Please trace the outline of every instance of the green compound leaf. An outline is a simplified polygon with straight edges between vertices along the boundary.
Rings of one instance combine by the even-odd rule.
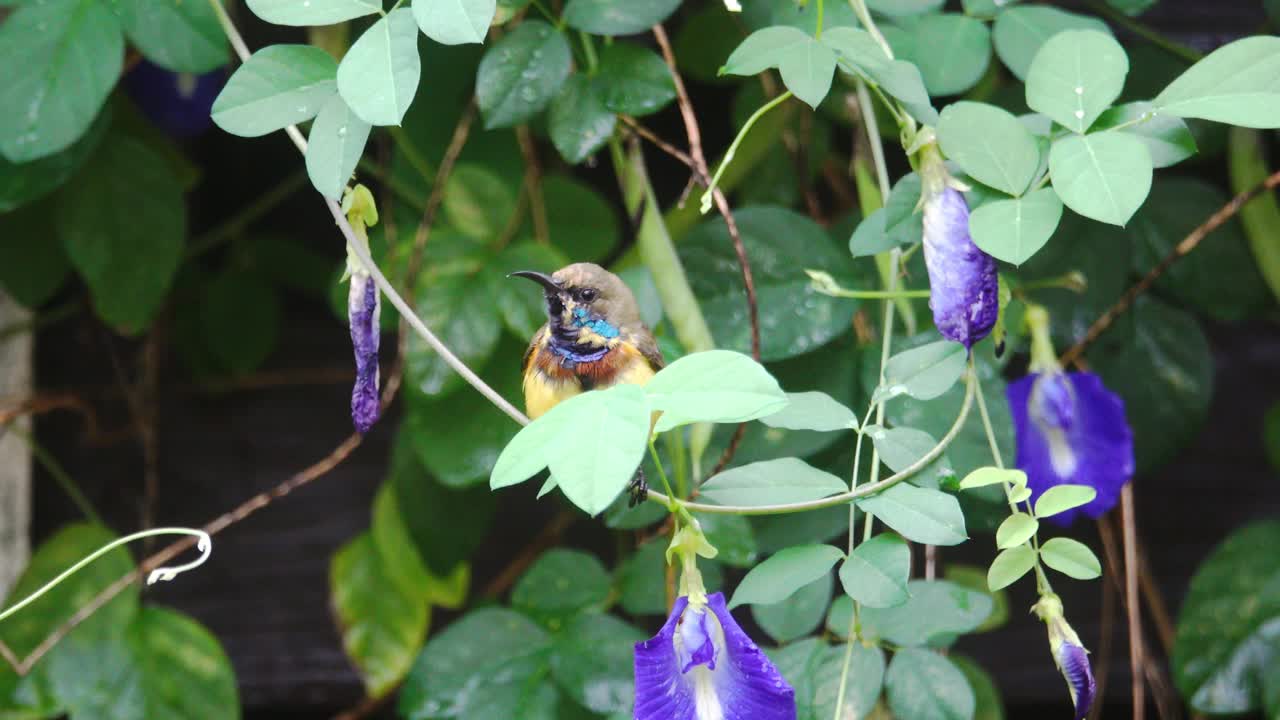
[[[967,539],[964,516],[955,497],[941,491],[918,487],[905,483],[899,483],[878,494],[857,500],[857,505],[865,511],[873,514],[891,528],[910,540],[917,542],[938,545],[956,545]]]
[[[71,261],[90,288],[95,311],[106,322],[128,334],[144,330],[162,304],[181,258],[186,229],[185,205],[179,181],[173,176],[171,165],[153,149],[129,137],[115,136],[106,141],[77,177],[70,183],[54,225]]]
[[[889,60],[878,45],[865,30],[848,27],[837,27],[824,32],[822,41],[836,53],[838,67],[845,73],[861,75],[900,101],[904,107],[916,120],[929,125],[937,125],[939,113],[932,107],[920,70],[912,63],[900,60]]]
[[[1189,68],[1162,91],[1152,103],[1158,111],[1181,117],[1199,118],[1252,128],[1280,128],[1280,36],[1257,36],[1238,40],[1218,49]]]
[[[320,48],[304,45],[273,45],[259,50],[234,72],[213,104],[211,113],[214,123],[227,132],[244,137],[257,137],[312,118],[337,91],[336,80],[337,64],[330,55]]]
[[[963,673],[947,658],[933,651],[913,648],[907,648],[896,653],[891,661],[885,676],[885,691],[889,706],[896,717],[917,720],[954,720],[973,717],[976,705],[974,693]]]
[[[396,582],[371,534],[366,531],[347,543],[333,557],[330,564],[330,592],[335,615],[342,634],[344,650],[357,668],[371,697],[380,697],[393,690],[408,672],[424,640],[430,617],[430,606]]]
[[[797,393],[786,393],[788,404],[778,411],[760,418],[761,422],[771,427],[795,430],[809,430],[823,432],[830,432],[858,428],[858,421],[854,412],[827,394],[819,391],[810,391]]]
[[[1124,226],[1145,200],[1150,190],[1153,170],[1150,155],[1144,143],[1133,135],[1113,130],[1084,136],[1066,136],[1055,141],[1050,151],[1049,164],[1054,189],[1065,205],[1080,215],[1113,225]]]
[[[80,138],[67,149],[40,159],[21,163],[11,163],[0,154],[0,213],[7,213],[44,198],[66,182],[80,169],[94,151],[110,126],[113,114],[110,106],[105,106],[94,122]]]
[[[938,397],[951,388],[964,372],[968,354],[963,345],[944,340],[917,347],[897,354],[887,360],[884,369],[884,382],[873,395],[873,402],[879,402],[904,394],[920,400],[928,400]]]
[[[910,578],[911,555],[909,547],[900,537],[890,533],[881,533],[868,541],[858,545],[841,566],[839,576],[846,594],[866,607],[884,608],[902,604],[908,600],[907,584]]]
[[[639,117],[657,112],[674,99],[676,94],[671,74],[662,58],[651,50],[626,42],[616,42],[602,49],[597,71],[593,79],[596,92],[610,111]]]
[[[996,534],[996,546],[1001,549],[1008,549],[1022,545],[1035,535],[1039,527],[1039,523],[1037,519],[1023,512],[1014,512],[998,528]]]
[[[369,27],[345,54],[337,70],[337,84],[339,92],[354,112],[367,123],[380,126],[399,125],[410,105],[418,87],[421,71],[417,41],[418,29],[410,8],[402,8],[392,12]]]
[[[1053,189],[1043,188],[1018,198],[988,202],[975,209],[970,216],[970,230],[974,243],[985,252],[1000,260],[1018,265],[1026,261],[1046,244],[1058,226],[1063,210],[1063,202]]]
[[[681,0],[569,0],[564,9],[563,20],[571,27],[596,35],[618,36],[642,33],[667,19],[679,6]]]
[[[947,106],[941,114],[937,134],[943,152],[975,180],[1014,196],[1021,195],[1032,181],[1040,165],[1040,154],[1036,141],[1018,119],[1003,109],[981,103],[962,101]]]
[[[1034,549],[1028,546],[1023,545],[1007,549],[998,554],[988,570],[987,579],[988,588],[993,592],[1000,590],[1010,585],[1029,572],[1034,567],[1037,555]]]
[[[576,617],[556,638],[551,657],[552,674],[558,685],[579,704],[596,713],[631,713],[635,692],[633,661],[634,644],[648,637],[643,631],[613,616],[603,614],[587,613]]]
[[[516,192],[502,177],[483,165],[465,163],[457,166],[450,175],[445,187],[442,202],[442,209],[451,226],[459,232],[484,243],[495,242],[509,223],[517,208]]]
[[[785,600],[799,589],[828,574],[831,568],[844,557],[844,553],[836,547],[824,544],[813,544],[796,546],[779,551],[752,569],[740,582],[729,604],[729,609],[745,604],[773,604]]]
[[[787,402],[785,394],[765,368],[748,356],[728,350],[711,350],[684,356],[661,370],[645,385],[644,392],[654,410],[663,412],[655,427],[655,432],[662,432],[681,425],[695,422],[738,423],[766,416],[783,408]]]
[[[339,200],[359,161],[371,130],[371,126],[358,117],[345,102],[341,96],[335,93],[322,107],[309,132],[305,161],[308,174],[314,187],[325,196],[334,200]]]
[[[581,394],[561,403],[569,408],[571,426],[575,428],[571,435],[562,434],[549,458],[550,475],[570,501],[593,516],[605,510],[631,479],[643,458],[650,427],[650,406],[642,389],[634,385],[618,385],[606,390]]]
[[[470,612],[431,639],[412,667],[401,690],[397,706],[400,716],[419,718],[462,716],[486,720],[524,716],[524,712],[545,686],[550,670],[551,637],[533,622],[513,611],[497,608],[485,608]]]
[[[1042,519],[1056,515],[1087,504],[1093,501],[1097,495],[1096,489],[1090,486],[1065,484],[1051,487],[1045,491],[1035,503],[1035,516]]]
[[[12,163],[24,163],[48,156],[72,146],[89,128],[121,74],[125,42],[117,19],[108,6],[95,0],[57,0],[21,5],[0,27],[0,67],[9,69],[0,80],[0,123],[0,153]]]
[[[1065,11],[1045,5],[1025,5],[1002,10],[993,23],[993,40],[996,52],[1002,61],[1019,80],[1026,81],[1032,62],[1040,48],[1053,36],[1066,30],[1095,30],[1109,33],[1106,23],[1098,19]]]
[[[558,631],[574,616],[584,611],[603,608],[609,596],[611,581],[607,571],[596,557],[581,551],[557,548],[544,553],[521,577],[512,590],[511,603],[513,608],[538,621],[552,631]]]
[[[1240,714],[1256,712],[1263,707],[1264,686],[1280,659],[1280,649],[1274,641],[1274,628],[1280,615],[1280,554],[1258,551],[1280,545],[1280,523],[1270,521],[1251,524],[1235,532],[1214,550],[1193,576],[1178,622],[1171,662],[1174,682],[1195,711],[1214,714]]]
[[[836,63],[835,53],[827,46],[803,31],[789,26],[773,26],[755,32],[748,36],[728,58],[720,73],[740,75],[754,75],[770,68],[778,68],[786,87],[798,98],[815,109],[829,91]]]
[[[338,23],[379,12],[382,8],[380,0],[246,0],[248,6],[252,12],[265,21],[279,25],[298,26],[327,25]]]
[[[778,458],[730,468],[713,476],[700,486],[700,496],[712,503],[731,505],[758,506],[811,501],[843,492],[848,489],[846,482],[839,477],[813,467],[798,458]]]
[[[1125,127],[1120,131],[1132,134],[1143,140],[1149,151],[1155,168],[1169,167],[1197,153],[1197,147],[1194,137],[1184,121],[1171,115],[1159,114],[1150,102],[1132,102],[1113,107],[1103,113],[1090,129],[1094,133],[1137,121],[1137,124]]]
[[[1089,580],[1101,576],[1101,564],[1093,551],[1084,544],[1070,538],[1056,537],[1045,542],[1040,549],[1040,556],[1046,565],[1070,577],[1080,580]]]
[[[225,64],[228,59],[227,42],[211,4],[207,2],[185,2],[181,0],[121,0],[114,5],[129,40],[149,60],[169,70],[177,72],[201,73],[210,71]]]
[[[1084,133],[1121,93],[1129,67],[1127,56],[1122,46],[1108,34],[1094,30],[1070,30],[1055,35],[1042,46],[1032,63],[1026,79],[1026,99],[1028,107],[1047,116],[1076,133]]]
[[[755,604],[751,606],[751,617],[764,631],[778,643],[787,643],[810,634],[821,625],[831,601],[834,582],[829,571],[816,579],[802,586],[787,598],[779,602],[770,604]]]
[[[971,89],[984,75],[991,60],[991,38],[986,25],[977,19],[954,13],[927,14],[914,25],[912,32],[916,49],[913,58],[918,66],[926,88],[931,96],[955,95]]]
[[[549,114],[548,131],[554,145],[564,159],[571,164],[580,164],[605,144],[613,134],[617,118],[604,104],[593,79],[581,74],[575,74],[567,80],[552,103]]]
[[[483,42],[497,10],[496,0],[413,0],[412,10],[416,21],[424,34],[441,44],[452,45]]]
[[[486,50],[478,68],[476,80],[477,102],[484,117],[486,129],[509,127],[523,123],[539,113],[558,93],[571,71],[571,52],[564,35],[543,21],[531,20],[522,23],[498,42]]]

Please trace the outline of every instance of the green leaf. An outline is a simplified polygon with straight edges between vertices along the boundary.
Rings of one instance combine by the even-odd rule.
[[[431,575],[414,544],[398,502],[397,496],[391,482],[385,480],[380,484],[374,499],[370,534],[380,557],[382,566],[391,583],[397,586],[401,592],[425,596],[438,580]],[[460,564],[458,568],[466,568],[465,564]]]
[[[988,202],[974,210],[970,217],[970,230],[974,244],[997,259],[1017,265],[1026,261],[1047,243],[1061,219],[1063,203],[1053,189],[1043,188],[1018,198]]]
[[[549,450],[549,465],[552,477],[570,501],[593,516],[603,511],[623,489],[634,474],[644,454],[650,427],[650,406],[639,386],[622,384],[601,391],[584,393],[561,403],[567,407],[570,418],[567,422],[574,430],[572,434],[562,434]]]
[[[931,434],[913,428],[899,427],[887,429],[877,425],[864,426],[863,432],[872,440],[882,462],[894,472],[901,472],[917,462],[937,446],[937,442]],[[931,462],[923,469],[907,480],[914,485],[937,489],[942,481],[954,476],[955,472],[950,466],[948,457],[944,454]]]
[[[989,591],[986,569],[969,565],[953,564],[949,563],[946,568],[945,579],[963,587],[985,594],[992,600],[993,606],[990,615],[973,632],[987,632],[1004,626],[1009,621],[1009,603],[1007,595],[1004,591]]]
[[[498,239],[516,211],[517,203],[515,191],[498,175],[484,166],[472,164],[460,164],[451,173],[444,190],[442,208],[451,226],[461,233],[485,242],[492,242]]]
[[[834,582],[830,571],[800,587],[784,600],[770,604],[755,604],[751,606],[752,619],[770,636],[779,643],[786,643],[810,634],[821,625],[831,601]]]
[[[615,579],[621,608],[631,615],[665,615],[667,611],[664,580],[666,564],[665,553],[668,543],[662,538],[656,538],[645,542],[629,557],[618,566]],[[708,591],[714,592],[720,589],[723,582],[720,564],[700,558],[698,564]]]
[[[1088,357],[1108,388],[1112,388],[1125,402],[1126,417],[1133,428],[1137,473],[1147,473],[1170,459],[1192,439],[1206,418],[1214,384],[1214,362],[1207,339],[1198,322],[1191,316],[1149,297],[1139,297],[1130,314],[1132,322],[1114,340],[1115,344],[1095,349]]]
[[[358,117],[341,96],[335,93],[323,105],[309,132],[306,154],[306,167],[313,186],[322,194],[333,200],[339,200],[359,161],[371,130],[371,126]]]
[[[1035,517],[1043,519],[1085,505],[1093,501],[1097,495],[1096,489],[1090,486],[1065,484],[1066,485],[1056,485],[1047,489],[1037,500],[1035,504]]]
[[[512,590],[511,603],[513,608],[538,621],[552,631],[560,630],[573,616],[585,611],[603,608],[610,593],[611,581],[607,571],[595,556],[576,550],[555,548],[540,556],[518,581]]]
[[[995,484],[1011,484],[1015,486],[1025,486],[1027,481],[1025,471],[1014,469],[1006,469],[995,467],[983,467],[973,471],[960,482],[959,489],[964,490],[977,488]]]
[[[1153,104],[1158,111],[1186,118],[1198,118],[1253,128],[1274,128],[1280,126],[1280,38],[1273,36],[1256,36],[1241,39],[1219,48],[1186,70],[1156,97]]]
[[[1015,196],[1022,194],[1034,178],[1040,164],[1040,154],[1035,139],[1016,117],[1001,108],[981,103],[962,101],[947,106],[941,114],[937,134],[943,152],[975,180]]]
[[[822,295],[813,290],[802,268],[823,268],[845,287],[858,285],[854,261],[822,229],[803,215],[779,207],[747,207],[733,212],[747,256],[751,258],[761,328],[761,357],[766,362],[785,359],[811,351],[847,332],[858,303]],[[724,267],[737,267],[737,258],[732,241],[722,219],[717,218],[695,227],[676,247],[704,315],[720,347],[748,352],[751,346],[745,292],[740,273],[723,271]]]
[[[966,14],[972,16],[987,20],[995,19],[1004,8],[1013,4],[1019,0],[962,0],[962,6]]]
[[[862,75],[901,102],[906,110],[917,120],[924,124],[937,125],[939,113],[932,107],[920,70],[912,63],[900,60],[889,60],[877,44],[866,31],[859,28],[841,27],[831,29],[823,34],[822,42],[835,52],[838,66],[843,72]]]
[[[917,542],[938,545],[956,545],[967,539],[964,516],[955,497],[941,491],[921,488],[905,483],[899,483],[880,493],[856,501],[859,508],[873,514],[891,528],[910,540]]]
[[[134,659],[128,669],[132,682],[114,687],[118,699],[140,699],[141,712],[131,716],[127,710],[120,715],[111,714],[111,718],[145,717],[149,720],[182,720],[195,717],[238,719],[240,703],[235,676],[229,658],[214,635],[192,618],[173,610],[160,607],[142,608],[129,627],[127,641]],[[103,668],[105,672],[118,672],[121,668]]]
[[[304,45],[271,45],[256,52],[234,72],[213,104],[211,113],[213,122],[227,132],[244,137],[256,137],[313,118],[337,91],[336,80],[337,64],[330,55],[320,48]]]
[[[914,242],[909,223],[901,223],[894,232],[887,231],[885,227],[886,210],[882,208],[875,211],[857,224],[849,241],[849,249],[853,257],[872,256],[899,246]],[[918,231],[913,237],[921,237]],[[917,224],[920,219],[916,218]]]
[[[990,34],[985,24],[976,19],[955,13],[926,14],[915,24],[912,32],[917,50],[914,58],[929,94],[933,96],[955,95],[971,89],[982,78],[990,62],[991,54]]]
[[[30,309],[35,309],[52,297],[63,284],[71,268],[62,245],[49,232],[57,208],[51,200],[23,207],[0,217],[0,285],[14,300]]]
[[[764,417],[784,407],[787,399],[777,382],[762,365],[743,354],[726,350],[711,350],[684,356],[661,370],[645,385],[644,391],[653,410],[663,412],[654,429],[660,433],[681,425],[696,422],[736,423]]]
[[[484,608],[468,613],[431,639],[412,667],[401,690],[397,706],[402,717],[422,718],[441,717],[442,713],[481,720],[498,720],[517,716],[515,712],[527,705],[545,683],[550,670],[549,658],[552,642],[550,636],[534,623],[515,612],[499,608]]]
[[[1194,137],[1184,121],[1177,117],[1157,113],[1149,102],[1133,102],[1115,106],[1104,112],[1089,129],[1094,133],[1133,122],[1137,124],[1126,126],[1120,131],[1132,134],[1143,140],[1152,158],[1153,166],[1159,168],[1171,166],[1195,154],[1198,150]]]
[[[540,112],[558,93],[571,72],[571,52],[565,37],[545,22],[530,20],[523,22],[499,41],[487,49],[479,65],[476,80],[476,95],[486,129],[509,127],[524,123]]]
[[[839,575],[843,588],[848,595],[865,606],[881,608],[902,604],[908,600],[907,584],[910,578],[911,555],[909,547],[901,538],[890,533],[882,533],[856,547],[840,567]]]
[[[542,189],[551,243],[567,257],[579,261],[598,261],[608,256],[620,241],[621,235],[614,209],[592,186],[566,175],[549,175],[542,178]],[[499,268],[505,271],[522,268]]]
[[[374,23],[352,45],[343,58],[337,70],[337,89],[356,115],[373,126],[399,125],[410,105],[418,88],[421,70],[417,41],[418,29],[410,8],[400,8]]]
[[[422,32],[435,41],[447,45],[453,45],[469,43],[482,43],[495,16],[497,5],[496,0],[413,0],[412,10],[416,21]]]
[[[12,163],[23,163],[49,156],[71,146],[88,130],[121,73],[124,54],[124,39],[117,19],[107,5],[96,0],[55,0],[43,3],[26,3],[13,12],[0,27],[0,67],[11,69],[0,82],[0,106],[9,110],[0,114],[0,153]]]
[[[1222,321],[1237,322],[1252,316],[1270,304],[1270,294],[1250,251],[1240,223],[1232,217],[1206,236],[1195,252],[1171,266],[1157,282],[1156,287],[1201,313]],[[1144,275],[1168,255],[1207,218],[1231,199],[1216,185],[1189,177],[1167,177],[1155,182],[1148,200],[1129,225],[1132,239],[1132,270]]]
[[[181,258],[186,229],[185,205],[180,186],[167,162],[151,148],[131,138],[117,135],[104,143],[78,176],[68,186],[55,221],[55,229],[72,263],[89,286],[95,311],[105,322],[127,333],[137,333],[147,326],[163,302]]]
[[[844,682],[845,692],[841,717],[865,718],[871,716],[882,690],[886,666],[884,651],[877,647],[869,647],[855,642],[851,648]],[[845,660],[846,648],[842,646],[828,648],[819,656],[817,668],[813,671],[814,693],[814,720],[836,717],[836,706],[841,684],[841,675],[846,669]]]
[[[937,10],[944,6],[944,0],[868,0],[867,7],[876,12],[891,17],[900,17],[921,14]]]
[[[1055,34],[1040,48],[1028,71],[1026,82],[1026,103],[1031,109],[1044,114],[1075,133],[1084,133],[1120,94],[1130,66],[1124,50],[1116,40],[1106,33],[1094,30],[1071,30]]]
[[[1089,580],[1101,576],[1101,566],[1097,557],[1086,545],[1070,538],[1056,537],[1045,542],[1040,549],[1040,556],[1046,565],[1070,577],[1080,580]]]
[[[501,332],[501,321],[488,293],[488,283],[476,282],[464,272],[438,275],[433,281],[419,282],[414,305],[419,317],[464,363],[473,368],[482,367],[497,345]],[[406,356],[406,380],[416,389],[428,395],[442,395],[462,383],[453,370],[415,334],[410,334]],[[434,243],[443,243],[447,240],[438,233],[433,236]]]
[[[596,713],[630,713],[635,692],[633,665],[634,644],[648,637],[645,633],[624,621],[609,615],[589,613],[577,616],[556,638],[551,657],[552,673],[558,685],[578,703]]]
[[[974,661],[966,656],[953,653],[947,656],[949,660],[961,670],[973,691],[975,696],[976,704],[973,720],[1005,720],[1005,715],[1001,694],[992,677]]]
[[[927,645],[939,647],[952,643],[957,635],[970,632],[979,627],[991,614],[993,603],[989,595],[944,580],[912,580],[907,584],[908,600],[904,604],[888,608],[863,608],[861,615],[866,638],[876,638],[902,646],[916,646]],[[843,635],[848,630],[847,621],[839,631]]]
[[[211,3],[185,2],[181,0],[120,0],[112,5],[131,43],[150,61],[168,70],[185,73],[205,73],[225,65],[228,59],[227,42]]]
[[[844,553],[833,546],[822,544],[794,546],[779,551],[749,571],[739,584],[729,604],[730,609],[745,604],[771,604],[781,602],[803,587],[827,574],[834,565],[844,557]]]
[[[370,697],[380,697],[393,690],[408,672],[424,640],[430,617],[429,606],[394,581],[371,535],[367,532],[346,543],[333,557],[330,564],[330,591],[335,615],[341,631],[345,651],[359,671]]]
[[[773,26],[756,31],[746,38],[728,58],[720,72],[738,75],[754,75],[771,68],[778,69],[786,86],[797,98],[814,108],[827,96],[836,64],[835,52],[804,31],[788,26]]]
[[[1024,512],[1014,512],[998,527],[996,534],[996,546],[1001,549],[1008,549],[1023,545],[1037,533],[1039,526],[1039,520]]]
[[[904,394],[922,400],[934,399],[949,390],[965,371],[968,352],[961,344],[943,340],[921,346],[896,354],[889,358],[884,367],[884,381],[873,395],[872,402],[881,402]]]
[[[1114,225],[1124,226],[1145,200],[1151,187],[1152,171],[1151,157],[1144,143],[1132,135],[1113,130],[1085,136],[1072,135],[1060,138],[1053,143],[1050,153],[1049,163],[1054,189],[1067,207],[1084,216]]]
[[[1243,714],[1262,709],[1264,680],[1280,661],[1280,648],[1274,641],[1275,620],[1280,616],[1280,554],[1259,551],[1280,545],[1280,523],[1267,521],[1251,524],[1232,533],[1200,566],[1192,579],[1179,616],[1171,661],[1173,678],[1182,695],[1196,712],[1215,714]]]
[[[569,0],[564,9],[563,20],[571,27],[596,35],[621,36],[641,33],[662,22],[675,11],[679,4],[679,0]]]
[[[568,78],[551,104],[548,120],[548,131],[554,145],[564,159],[571,164],[581,163],[603,146],[613,134],[617,118],[605,105],[592,79],[580,73]]]
[[[251,372],[261,366],[275,348],[279,331],[281,312],[280,300],[274,287],[267,279],[256,273],[226,268],[202,288],[198,305],[200,334],[205,339],[204,348],[219,367],[234,375]]]
[[[254,14],[268,22],[281,25],[298,26],[326,25],[338,23],[379,12],[382,8],[381,0],[246,0],[247,5]]]
[[[747,517],[739,515],[711,513],[697,515],[706,539],[717,549],[716,561],[732,567],[747,568],[753,566],[758,559],[759,553],[753,529]]]
[[[760,418],[761,422],[771,427],[795,430],[810,430],[824,432],[830,432],[858,428],[858,421],[854,412],[827,394],[819,391],[796,393],[786,393],[787,403],[781,410]]]
[[[1028,78],[1028,72],[1039,50],[1053,36],[1066,30],[1095,30],[1109,33],[1106,23],[1098,19],[1065,11],[1054,7],[1028,4],[1003,10],[997,16],[993,25],[993,41],[996,53],[1013,74],[1024,83]]]
[[[758,506],[811,501],[843,492],[848,489],[847,483],[834,475],[815,468],[796,458],[778,458],[730,468],[710,478],[699,487],[700,497],[715,504]]]
[[[109,104],[98,114],[97,118],[77,141],[65,150],[40,159],[21,163],[12,163],[0,155],[0,213],[7,213],[25,206],[47,196],[71,178],[83,165],[95,150],[111,123],[113,113]]]
[[[896,653],[889,664],[884,683],[889,706],[896,717],[918,720],[967,720],[973,718],[976,702],[973,691],[964,675],[948,658],[929,650],[907,648]]]
[[[650,50],[628,42],[616,42],[604,47],[600,54],[599,65],[593,79],[595,91],[609,111],[638,117],[658,112],[677,96],[671,74],[662,58]]]
[[[548,412],[520,430],[504,448],[494,464],[490,477],[490,487],[495,490],[524,482],[548,466],[553,455],[552,450],[557,447],[560,436],[570,430],[575,411],[565,403],[559,403]]]

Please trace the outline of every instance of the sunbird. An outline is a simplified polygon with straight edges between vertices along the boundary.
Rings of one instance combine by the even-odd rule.
[[[522,361],[523,389],[527,415],[532,419],[538,418],[560,402],[583,392],[624,383],[643,385],[665,364],[653,334],[641,319],[638,304],[632,292],[618,276],[593,263],[575,263],[562,268],[551,275],[533,271],[518,271],[510,274],[535,281],[543,286],[548,320],[534,335]]]

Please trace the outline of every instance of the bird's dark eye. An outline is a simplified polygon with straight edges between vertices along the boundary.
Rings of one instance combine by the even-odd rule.
[[[598,296],[598,291],[592,288],[585,288],[580,290],[578,294],[581,301],[586,302],[593,302]]]

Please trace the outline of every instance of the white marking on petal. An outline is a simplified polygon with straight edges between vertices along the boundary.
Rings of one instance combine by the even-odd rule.
[[[1078,465],[1078,459],[1062,429],[1054,427],[1042,426],[1048,446],[1051,464],[1056,474],[1063,478],[1071,478]]]

